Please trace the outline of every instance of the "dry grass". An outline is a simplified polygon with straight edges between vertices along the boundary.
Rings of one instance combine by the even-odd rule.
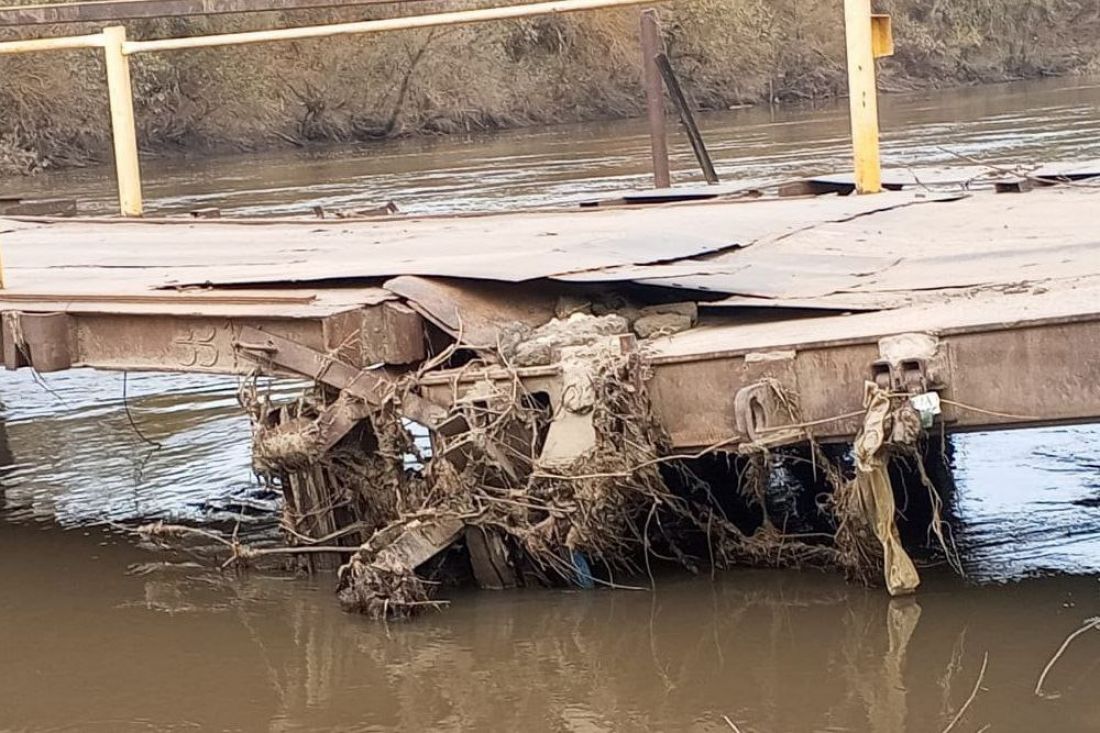
[[[634,115],[641,109],[635,8],[447,29],[142,56],[134,60],[141,141],[150,149],[255,148],[291,142],[358,140],[409,134],[430,134]],[[709,109],[774,98],[784,101],[829,97],[843,92],[843,54],[839,3],[812,3],[801,0],[694,0],[666,5],[661,10],[670,55],[696,101]],[[883,0],[880,7],[894,14],[899,53],[884,65],[883,86],[889,89],[960,82],[968,83],[1095,69],[1100,52],[1100,5],[1076,0]],[[91,51],[0,58],[0,171],[23,172],[106,157],[108,136],[102,63]],[[360,19],[396,11],[362,8],[228,17],[166,19],[131,23],[131,37],[148,38]],[[34,35],[54,35],[91,30],[70,26],[33,28]],[[469,4],[454,0],[409,9],[419,13]],[[0,32],[0,38],[32,35],[26,30]]]

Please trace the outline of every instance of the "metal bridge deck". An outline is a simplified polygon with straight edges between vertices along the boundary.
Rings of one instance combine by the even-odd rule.
[[[943,342],[948,394],[981,410],[946,409],[958,429],[1100,419],[1100,189],[1078,183],[1019,194],[899,192],[875,196],[748,199],[469,216],[395,217],[365,221],[214,221],[0,220],[0,239],[8,288],[0,292],[5,360],[10,367],[33,365],[42,370],[78,366],[242,373],[256,366],[241,350],[242,333],[255,329],[323,353],[337,350],[353,369],[381,361],[399,369],[425,359],[424,329],[486,348],[509,322],[536,326],[553,318],[558,298],[621,290],[649,302],[694,300],[701,311],[698,327],[641,345],[656,369],[650,390],[677,446],[706,446],[734,431],[732,396],[747,382],[768,374],[790,379],[804,396],[807,420],[858,410],[861,380],[871,377],[885,337],[917,331]],[[823,426],[822,434],[849,435],[855,425],[841,421]]]

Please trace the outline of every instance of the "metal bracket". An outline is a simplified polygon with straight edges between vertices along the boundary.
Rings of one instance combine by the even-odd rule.
[[[886,57],[893,56],[895,51],[891,16],[887,14],[872,14],[871,19],[872,43],[873,54],[876,59]]]
[[[880,388],[897,392],[916,394],[945,389],[948,385],[949,362],[946,344],[930,334],[911,333],[887,337],[879,341],[880,359],[871,364],[871,380]]]
[[[0,342],[4,366],[10,370],[29,367],[43,373],[68,369],[73,365],[70,347],[70,318],[66,313],[32,314],[15,311],[1,313],[0,330]]]
[[[780,397],[773,382],[762,381],[742,388],[736,393],[734,401],[734,413],[737,429],[747,437],[756,446],[775,446],[799,442],[805,438],[804,428],[791,426],[792,417],[787,406]]]

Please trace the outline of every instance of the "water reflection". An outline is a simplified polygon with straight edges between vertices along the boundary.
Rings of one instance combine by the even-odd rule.
[[[150,556],[105,536],[94,557],[87,555],[88,538],[11,527],[0,535],[0,575],[33,591],[2,596],[0,679],[4,679],[4,723],[31,723],[35,729],[126,730],[157,729],[409,731],[725,731],[727,715],[745,733],[795,731],[942,731],[972,691],[984,654],[989,653],[989,670],[961,729],[1092,731],[1099,722],[1097,639],[1085,638],[1065,655],[1049,682],[1062,696],[1046,701],[1032,694],[1037,675],[1067,633],[1096,611],[1096,581],[1073,579],[974,589],[933,573],[919,598],[898,601],[818,573],[732,572],[710,579],[659,578],[657,594],[602,592],[521,592],[464,594],[445,612],[386,627],[342,614],[331,604],[328,584],[259,576],[228,576],[184,565],[147,566]],[[66,622],[45,625],[35,620],[64,602]]]

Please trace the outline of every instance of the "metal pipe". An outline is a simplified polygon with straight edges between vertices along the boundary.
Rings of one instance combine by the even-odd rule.
[[[103,34],[34,39],[0,42],[0,55],[55,50],[96,48],[103,47],[104,39]]]
[[[123,51],[126,40],[126,29],[120,25],[104,29],[103,35],[105,42],[104,48],[116,174],[119,196],[119,203],[122,216],[133,217],[141,216],[143,211],[142,191],[129,62]]]
[[[871,0],[845,0],[845,18],[851,126],[856,191],[862,194],[881,192],[881,170],[875,62],[872,25]]]
[[[656,10],[648,9],[641,13],[640,38],[643,60],[643,66],[648,122],[650,135],[654,182],[655,189],[671,187],[664,100],[661,75],[656,60],[661,51],[659,22]]]
[[[367,34],[388,31],[445,26],[563,13],[642,4],[654,0],[555,0],[548,2],[450,12],[359,22],[309,26],[295,28],[257,31],[144,41],[127,42],[123,47],[123,53],[128,54],[307,39],[343,35]]]

